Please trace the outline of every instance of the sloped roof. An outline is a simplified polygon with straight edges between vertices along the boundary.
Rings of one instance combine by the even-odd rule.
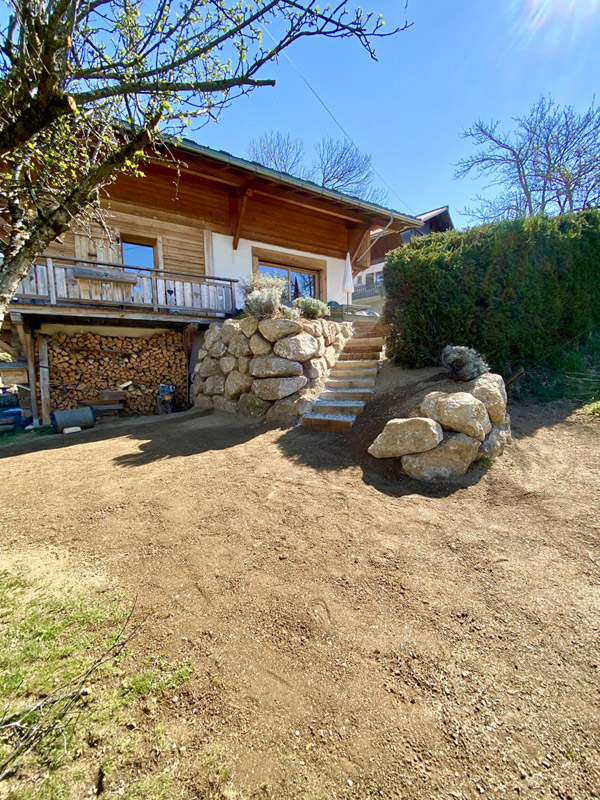
[[[294,176],[233,155],[225,151],[212,149],[188,139],[183,139],[177,144],[179,148],[209,159],[244,171],[262,179],[270,180],[297,190],[301,190],[322,199],[329,200],[353,209],[388,218],[396,230],[419,226],[422,222],[419,218],[376,204],[368,202],[356,197],[323,187],[311,181]]]

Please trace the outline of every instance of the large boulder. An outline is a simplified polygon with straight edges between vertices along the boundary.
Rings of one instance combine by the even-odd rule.
[[[203,394],[205,379],[201,378],[197,375],[195,375],[192,384],[192,388],[191,392],[193,397],[199,394]]]
[[[198,371],[198,375],[202,378],[207,378],[213,376],[218,375],[220,371],[219,361],[216,360],[210,357],[207,357],[200,363]]]
[[[258,329],[258,319],[255,317],[249,316],[244,318],[239,321],[239,327],[246,337],[250,339]]]
[[[227,353],[227,347],[222,340],[218,340],[218,341],[214,343],[211,347],[209,351],[210,355],[215,358],[220,358]]]
[[[243,374],[247,373],[249,371],[250,357],[239,357],[237,360],[237,367],[239,371]]]
[[[335,322],[331,321],[323,320],[322,322],[323,332],[325,340],[326,345],[329,346],[334,342],[339,332],[338,326]]]
[[[270,353],[273,345],[259,332],[256,332],[250,339],[250,346],[251,350],[254,355],[264,355]]]
[[[400,457],[409,454],[429,451],[436,447],[443,440],[443,431],[440,425],[431,418],[418,418],[395,419],[389,420],[382,431],[367,451],[376,458]]]
[[[224,388],[225,396],[229,399],[235,400],[239,398],[240,395],[250,390],[252,385],[253,379],[249,374],[243,374],[236,370],[233,370],[227,377]]]
[[[498,426],[494,425],[490,433],[486,436],[481,445],[478,456],[478,460],[484,459],[493,460],[502,454],[506,445],[510,443],[512,439],[509,425],[506,424]]]
[[[299,417],[310,411],[312,404],[310,400],[301,397],[297,395],[293,395],[277,401],[272,406],[269,410],[266,416],[267,420],[284,426],[293,426],[297,421]]]
[[[221,330],[221,340],[225,345],[229,345],[234,335],[239,332],[240,328],[239,322],[229,319],[222,324]]]
[[[302,332],[302,326],[298,321],[281,318],[268,318],[261,320],[258,324],[258,328],[261,334],[270,342],[274,342],[281,338]]]
[[[227,375],[233,371],[237,366],[238,360],[235,356],[227,355],[221,359],[219,363],[220,369],[223,374]]]
[[[215,323],[211,323],[208,328],[205,334],[203,342],[203,349],[208,350],[220,339],[221,331],[221,325]]]
[[[330,346],[325,348],[324,356],[328,367],[331,368],[334,366],[337,360],[337,356],[334,348]]]
[[[505,422],[507,399],[507,395],[504,381],[501,375],[490,373],[486,373],[471,381],[465,384],[464,389],[484,404],[488,413],[491,422],[495,425],[501,425]]]
[[[228,348],[229,352],[234,356],[239,357],[251,356],[252,352],[250,347],[249,340],[240,330],[231,338]]]
[[[207,378],[204,386],[204,394],[209,395],[223,394],[225,385],[225,377],[222,375],[215,375]]]
[[[456,434],[446,434],[442,442],[436,448],[422,453],[406,455],[402,457],[402,467],[405,473],[415,479],[426,481],[432,481],[457,477],[464,475],[469,467],[477,457],[480,446],[479,440],[461,433]]]
[[[272,403],[261,399],[251,392],[240,395],[238,403],[238,413],[246,417],[255,418],[259,418],[265,415],[272,405]]]
[[[421,414],[439,422],[443,428],[462,433],[482,441],[491,430],[492,425],[485,407],[482,402],[469,393],[465,392],[458,392],[450,394],[439,392],[430,392],[423,400],[420,407]]]
[[[303,388],[307,382],[307,378],[303,375],[300,376],[258,379],[253,381],[252,388],[253,393],[263,400],[274,401],[278,400],[293,394]]]
[[[203,411],[208,410],[213,408],[213,397],[202,394],[198,394],[194,399],[194,407],[198,410]]]
[[[315,337],[323,336],[323,325],[321,320],[302,320],[302,325],[304,332],[308,333]]]
[[[314,358],[304,362],[304,367],[305,373],[309,379],[318,380],[327,374],[328,368],[327,361],[323,358]]]
[[[302,375],[303,371],[302,365],[296,361],[292,361],[273,355],[265,355],[263,356],[255,356],[250,363],[250,374],[254,377],[260,378],[281,377]]]
[[[233,414],[237,413],[237,403],[234,401],[220,395],[218,395],[213,398],[213,405],[215,410]]]
[[[275,342],[274,351],[276,355],[295,361],[303,362],[314,357],[319,349],[319,343],[315,337],[307,333],[302,333],[295,335],[282,338]]]

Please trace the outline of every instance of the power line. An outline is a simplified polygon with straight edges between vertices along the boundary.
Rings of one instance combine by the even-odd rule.
[[[350,143],[359,151],[361,150],[356,144],[353,139],[311,84],[285,50],[282,53],[307,87]],[[404,206],[414,215],[417,213],[412,209],[408,203],[404,201],[377,170],[373,166],[373,172],[387,188],[397,199]],[[265,31],[276,45],[277,41],[273,36],[269,30],[265,27]]]

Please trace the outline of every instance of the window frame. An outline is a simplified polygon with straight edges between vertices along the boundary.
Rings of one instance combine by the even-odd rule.
[[[252,247],[252,273],[257,275],[261,263],[272,267],[285,269],[289,271],[316,273],[316,298],[324,302],[327,295],[327,260],[257,247]]]

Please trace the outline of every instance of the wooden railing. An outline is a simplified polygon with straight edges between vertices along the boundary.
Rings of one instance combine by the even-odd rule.
[[[383,295],[383,283],[374,283],[361,286],[356,286],[353,293],[353,301],[371,297],[379,296]]]
[[[104,262],[65,258],[57,259],[43,258],[31,268],[28,276],[21,283],[15,295],[16,300],[44,302],[56,306],[67,306],[77,304],[151,310],[155,312],[183,312],[195,314],[230,314],[235,312],[235,279],[212,277],[154,269],[144,269],[137,267]]]

